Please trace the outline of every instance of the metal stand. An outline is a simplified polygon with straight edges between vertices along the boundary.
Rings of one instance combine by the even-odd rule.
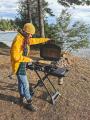
[[[39,78],[39,79],[37,83],[33,88],[34,89],[40,85],[41,83],[43,85],[49,95],[51,99],[51,103],[54,104],[55,104],[55,102],[57,99],[59,95],[61,95],[56,89],[48,77],[50,74],[44,72],[44,77],[41,78],[41,77],[37,71],[38,70],[34,70]],[[46,79],[48,80],[54,91],[52,96],[50,92],[51,91],[49,91],[44,82]]]
[[[37,83],[33,88],[34,89],[38,87],[39,86],[43,85],[51,99],[52,104],[55,104],[55,102],[60,94],[56,89],[52,82],[50,80],[48,76],[50,75],[55,76],[59,78],[58,80],[58,84],[61,84],[60,80],[62,77],[62,81],[65,74],[67,71],[67,69],[63,68],[53,67],[49,65],[46,65],[42,66],[44,65],[35,64],[31,64],[27,66],[27,69],[34,70],[37,75],[39,79]],[[53,91],[53,95],[52,95],[46,86],[44,82],[46,79],[47,79],[50,85],[51,87],[52,85]],[[44,73],[44,77],[41,77],[39,71],[40,73],[40,71]]]

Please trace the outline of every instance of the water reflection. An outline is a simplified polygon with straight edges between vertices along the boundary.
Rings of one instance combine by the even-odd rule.
[[[11,46],[12,41],[17,33],[18,32],[0,32],[0,42],[2,42],[8,45],[9,46]]]
[[[90,58],[90,48],[85,48],[87,49],[83,48],[85,49],[80,49],[76,51],[73,52],[74,54],[81,57]]]

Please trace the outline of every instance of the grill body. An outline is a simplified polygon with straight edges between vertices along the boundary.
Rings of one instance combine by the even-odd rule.
[[[41,46],[40,49],[40,57],[44,58],[46,60],[55,61],[59,61],[61,54],[61,48],[54,44],[45,44]]]

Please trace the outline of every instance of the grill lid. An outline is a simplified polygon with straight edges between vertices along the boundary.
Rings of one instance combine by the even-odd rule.
[[[41,46],[40,49],[40,57],[41,57],[47,60],[54,61],[59,61],[61,53],[61,48],[58,46],[54,44],[45,44]]]

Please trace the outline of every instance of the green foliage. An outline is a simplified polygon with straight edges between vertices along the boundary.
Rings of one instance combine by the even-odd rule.
[[[48,14],[51,16],[55,16],[52,11],[48,6],[48,2],[47,2],[44,0],[43,0],[42,5],[43,9],[42,13],[43,12],[45,16],[46,12]]]
[[[45,31],[46,37],[53,39],[55,35],[54,32],[55,34],[56,28],[55,30],[55,25],[54,24],[50,25],[49,24],[45,22]]]
[[[60,17],[57,18],[57,24],[52,26],[52,24],[49,28],[48,26],[48,32],[47,30],[48,35],[50,34],[52,39],[56,41],[56,44],[60,46],[63,49],[67,50],[67,49],[71,51],[71,50],[76,49],[78,49],[82,47],[88,47],[89,44],[88,39],[88,35],[89,31],[88,26],[83,23],[79,22],[74,23],[71,27],[70,25],[71,19],[71,15],[66,11],[68,10],[63,10],[60,16]]]
[[[17,17],[15,21],[16,21],[16,25],[20,27],[21,29],[23,26],[25,22],[26,24],[28,17],[27,19],[28,15],[27,17],[27,10],[28,12],[27,7],[27,0],[22,0],[24,1],[20,0],[18,4],[19,4],[19,8],[18,13],[19,16]],[[38,13],[38,4],[37,0],[33,0],[29,1],[31,3],[30,6],[31,18],[33,23],[37,29],[38,32],[39,24],[38,20],[39,22],[38,18],[39,20]],[[49,8],[48,7],[48,2],[47,2],[44,0],[42,0],[42,4],[43,10],[42,12],[44,17],[46,16],[46,13],[50,15],[50,16],[54,16],[54,15],[51,9]]]
[[[15,22],[12,20],[10,20],[6,19],[8,20],[2,19],[0,21],[0,30],[4,30],[2,31],[7,30],[15,30],[16,28]]]
[[[90,5],[90,0],[65,0],[61,1],[63,0],[58,0],[59,3],[64,6],[71,7],[69,6],[73,4],[73,3],[78,5],[83,4],[85,4]]]
[[[87,25],[83,24],[84,23],[77,22],[73,25],[71,29],[68,29],[69,22],[68,24],[69,21],[70,23],[70,16],[67,15],[67,14],[66,12],[66,17],[64,16],[62,17],[63,16],[60,16],[58,21],[57,23],[57,27],[58,25],[57,29],[57,32],[55,33],[59,33],[59,31],[61,31],[60,32],[61,36],[60,36],[57,34],[61,40],[58,41],[64,41],[61,43],[65,43],[62,45],[64,45],[66,49],[67,46],[67,49],[79,49],[81,47],[87,47],[89,43],[88,40],[88,35],[87,37],[88,32],[88,28]],[[69,7],[74,4],[80,5],[80,4],[84,5],[85,4],[90,5],[90,0],[62,0],[64,1],[60,0],[56,0],[59,1],[57,2],[66,7]],[[61,30],[58,30],[58,28],[58,27],[62,27],[60,28],[59,29],[61,29]],[[65,20],[63,20],[63,17],[65,18]],[[65,22],[64,23],[64,24],[61,23]],[[61,33],[62,31],[62,35]],[[66,46],[65,44],[66,42]]]

